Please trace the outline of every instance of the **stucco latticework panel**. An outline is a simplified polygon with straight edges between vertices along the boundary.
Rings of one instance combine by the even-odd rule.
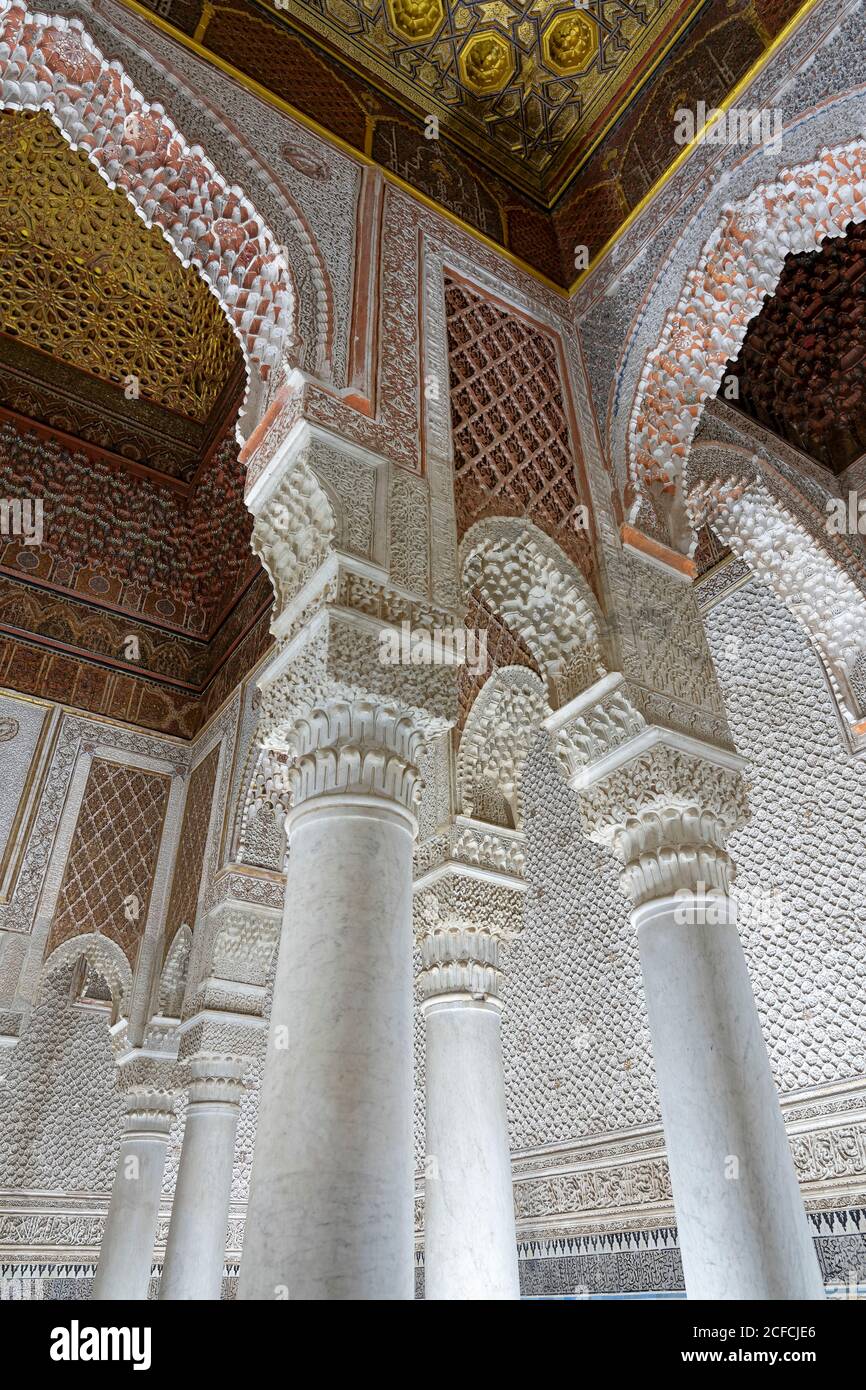
[[[67,939],[86,933],[105,934],[120,945],[133,967],[144,925],[168,801],[169,777],[94,758],[88,776],[45,954],[49,955]]]
[[[190,776],[166,922],[165,939],[167,952],[179,927],[185,923],[191,930],[195,928],[204,857],[220,748],[218,742],[195,768]]]
[[[476,521],[492,515],[525,516],[554,538],[588,578],[593,569],[583,502],[575,476],[576,443],[572,441],[556,343],[552,336],[502,308],[466,286],[446,277],[446,302],[458,534],[461,538]]]

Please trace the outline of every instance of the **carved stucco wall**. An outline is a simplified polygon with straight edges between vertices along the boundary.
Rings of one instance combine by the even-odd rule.
[[[524,932],[505,948],[508,1005],[503,1030],[512,1147],[517,1151],[518,1214],[536,1230],[558,1227],[574,1245],[567,1269],[523,1249],[526,1288],[549,1290],[570,1279],[601,1288],[625,1279],[643,1287],[676,1287],[678,1264],[670,1226],[660,1225],[667,1194],[658,1137],[642,1142],[647,1155],[631,1167],[631,1197],[623,1202],[624,1170],[617,1166],[617,1133],[659,1120],[635,944],[611,859],[581,836],[574,799],[541,743],[529,757],[526,780],[527,896]],[[708,614],[708,631],[738,745],[754,760],[751,799],[755,816],[736,841],[740,890],[767,892],[782,921],[744,926],[745,942],[777,1080],[784,1091],[818,1087],[866,1072],[866,1024],[852,985],[864,970],[863,916],[853,904],[832,915],[840,898],[861,892],[859,866],[863,861],[862,811],[866,765],[845,758],[821,672],[796,623],[768,592],[754,583],[727,595]],[[104,1016],[68,1006],[69,972],[45,984],[27,1034],[12,1055],[0,1132],[0,1187],[32,1190],[33,1196],[17,1203],[31,1211],[33,1242],[7,1196],[0,1222],[0,1247],[84,1251],[91,1233],[98,1240],[99,1219],[86,1213],[105,1209],[117,1150],[120,1110]],[[610,1171],[594,1190],[611,1198],[604,1225],[624,1247],[599,1265],[584,1246],[583,1222],[562,1212],[577,1209],[586,1183],[547,1172],[553,1147],[601,1156]],[[837,1206],[851,1205],[857,1181],[856,1117],[839,1116],[850,1136],[820,1152],[809,1135],[794,1137],[807,1192],[846,1170],[852,1179]],[[255,1082],[242,1102],[228,1249],[236,1257],[253,1145],[258,1088]],[[423,1162],[423,1030],[418,1023],[416,1107],[419,1167]],[[164,1183],[165,1219],[176,1173],[182,1120],[180,1112],[172,1136]],[[820,1235],[847,1269],[853,1256],[835,1230]],[[636,1223],[651,1231],[649,1255],[635,1255]],[[59,1189],[69,1195],[55,1215],[48,1194]]]
[[[866,805],[866,762],[845,755],[827,687],[815,656],[797,622],[767,589],[753,581],[721,601],[707,615],[708,632],[738,748],[748,757],[752,818],[731,843],[739,867],[737,889],[742,901],[741,924],[759,1008],[776,1078],[783,1091],[866,1073],[866,1014],[859,985],[866,969],[866,880],[861,877],[864,860],[863,812]]]
[[[752,819],[733,841],[743,938],[776,1080],[784,1092],[866,1074],[866,1013],[855,989],[866,968],[863,808],[866,804],[866,762],[850,760],[843,750],[831,701],[817,661],[797,623],[768,591],[753,581],[711,608],[706,623],[737,746],[748,758]],[[517,1150],[656,1121],[659,1117],[636,946],[611,857],[582,837],[575,800],[541,743],[528,758],[525,779],[528,883],[524,932],[503,949],[507,979],[507,1007],[503,1027],[512,1146]]]
[[[113,1179],[121,1126],[122,1098],[115,1084],[114,1063],[108,1032],[106,1013],[74,1007],[69,999],[72,970],[71,966],[44,982],[24,1040],[15,1048],[0,1099],[0,1187],[74,1193],[108,1193]],[[0,1216],[0,1232],[9,1219]],[[0,1245],[8,1238],[0,1233]]]
[[[520,1150],[573,1137],[626,1127],[654,1117],[655,1093],[635,942],[613,859],[582,835],[576,798],[541,739],[527,761],[524,780],[527,891],[523,934],[503,948],[507,1003],[503,1033],[512,1148]]]

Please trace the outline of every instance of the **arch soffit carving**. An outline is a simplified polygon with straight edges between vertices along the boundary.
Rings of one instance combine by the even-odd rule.
[[[478,522],[464,535],[459,552],[459,565],[464,589],[477,587],[485,602],[524,641],[548,680],[551,704],[557,707],[606,674],[602,638],[604,623],[598,603],[583,575],[551,538],[530,522],[513,518],[490,518]]]
[[[762,453],[748,450],[726,440],[698,439],[691,449],[684,468],[683,492],[690,514],[695,506],[707,505],[712,512],[712,496],[718,491],[734,503],[733,493],[741,486],[760,485],[782,510],[790,512],[813,544],[841,571],[846,574],[866,598],[866,548],[862,551],[852,544],[845,532],[835,532],[827,528],[828,510],[821,510],[812,496]],[[826,499],[836,498],[839,494],[827,486]],[[689,553],[694,554],[697,537]],[[712,515],[707,520],[712,525]]]
[[[495,787],[510,810],[512,825],[518,829],[522,823],[521,782],[525,760],[543,729],[543,721],[551,712],[545,683],[525,665],[498,668],[485,683],[474,702],[461,737],[457,755],[457,784],[463,813],[481,819],[487,818],[477,803],[478,792],[484,785]]]
[[[686,550],[692,540],[681,512],[683,471],[703,409],[721,382],[727,362],[738,353],[750,322],[776,287],[786,255],[816,250],[829,237],[842,236],[851,224],[866,220],[866,142],[856,139],[844,145],[820,151],[815,160],[780,172],[772,183],[760,182],[745,199],[722,208],[722,219],[705,242],[696,264],[687,273],[676,303],[666,314],[659,342],[647,351],[634,397],[628,428],[628,485],[635,491],[628,518],[636,523],[649,494],[662,499],[673,524],[672,543]]]
[[[695,446],[685,471],[685,507],[693,526],[707,523],[793,613],[821,655],[836,703],[846,725],[859,724],[864,714],[863,661],[866,648],[866,599],[862,587],[863,562],[853,554],[845,539],[820,529],[827,518],[818,512],[813,503],[767,462],[736,447],[709,441]],[[731,464],[729,470],[718,467],[720,458]]]
[[[189,925],[184,922],[179,927],[175,934],[160,973],[157,991],[157,1008],[159,1015],[167,1017],[180,1017],[187,981],[193,941],[193,934]]]
[[[46,111],[71,147],[83,150],[106,184],[126,196],[147,226],[157,228],[184,265],[193,267],[217,298],[243,350],[250,382],[263,378],[295,350],[295,301],[290,272],[277,240],[242,189],[226,182],[200,146],[189,144],[158,102],[147,103],[117,60],[107,61],[79,20],[30,11],[15,0],[0,0],[0,106],[13,111]]]
[[[43,964],[40,979],[45,982],[64,968],[74,964],[83,956],[91,967],[105,980],[110,989],[115,1016],[124,1013],[129,1001],[132,982],[132,973],[128,960],[119,945],[104,935],[93,933],[87,933],[68,938],[57,946]]]

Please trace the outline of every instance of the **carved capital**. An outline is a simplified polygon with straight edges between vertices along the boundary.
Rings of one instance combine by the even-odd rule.
[[[525,866],[525,839],[522,832],[492,826],[465,816],[457,816],[452,832],[453,858],[463,864],[523,879]]]
[[[250,1059],[246,1057],[228,1057],[217,1054],[212,1056],[200,1053],[184,1061],[182,1065],[182,1073],[188,1082],[188,1097],[191,1104],[204,1103],[236,1106],[240,1103],[245,1087],[245,1079],[250,1067]]]
[[[313,704],[296,718],[290,737],[293,762],[289,772],[294,805],[329,792],[373,793],[399,802],[412,811],[420,798],[422,784],[417,764],[424,745],[424,727],[415,712],[394,704],[384,704],[372,698],[334,699]]]
[[[737,759],[707,747],[702,757],[697,746],[689,751],[657,741],[617,760],[590,780],[584,774],[571,779],[578,795],[582,821],[589,837],[607,847],[621,863],[620,887],[634,906],[681,891],[729,893],[734,866],[725,846],[730,833],[744,823],[748,815],[745,783]]]
[[[376,630],[352,625],[327,613],[296,641],[280,650],[260,680],[261,695],[259,742],[287,753],[287,774],[294,808],[315,796],[337,793],[372,794],[394,800],[413,811],[422,791],[418,764],[426,739],[444,731],[456,713],[456,682],[454,669],[433,666],[393,667],[380,662]]]
[[[546,722],[555,734],[555,750],[567,776],[571,776],[580,769],[588,768],[642,732],[648,724],[633,701],[627,683],[619,672],[609,674]]]
[[[457,816],[451,826],[419,842],[415,847],[413,873],[418,883],[428,875],[444,868],[460,870],[519,889],[523,883],[525,864],[525,838],[522,832],[491,825],[469,817]]]
[[[117,1067],[117,1083],[124,1099],[126,1132],[144,1132],[167,1136],[172,1121],[175,1100],[182,1083],[177,1066],[178,1034],[173,1021],[156,1017],[148,1027],[145,1047],[129,1046],[128,1024],[125,1019],[114,1025],[110,1034]]]
[[[266,1043],[266,1024],[260,1014],[261,1000],[257,999],[258,1008],[256,1014],[234,1013],[227,1010],[205,1009],[185,1021],[179,1028],[178,1075],[182,1084],[187,1086],[190,1102],[216,1102],[238,1104],[254,1066],[263,1054]]]
[[[415,930],[422,961],[418,980],[422,1001],[455,994],[500,1004],[504,978],[500,960],[500,942],[517,934],[521,930],[522,892],[452,868],[416,893],[414,904]]]
[[[124,1130],[127,1134],[144,1133],[167,1138],[173,1118],[175,1102],[182,1084],[175,1060],[158,1061],[149,1057],[131,1055],[123,1066],[119,1066],[117,1077],[124,1104]]]

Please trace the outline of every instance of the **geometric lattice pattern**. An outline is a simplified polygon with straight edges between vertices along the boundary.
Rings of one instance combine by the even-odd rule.
[[[197,908],[220,746],[219,741],[211,751],[194,769],[189,779],[180,838],[175,864],[165,930],[165,952],[166,956],[179,926],[186,923],[191,931],[195,928]]]
[[[447,276],[445,283],[458,536],[462,537],[475,521],[493,515],[527,517],[556,540],[584,570],[589,560],[588,532],[581,529],[582,503],[575,472],[575,458],[563,394],[556,344],[552,337]]]
[[[240,358],[240,349],[217,300],[199,276],[172,253],[159,230],[146,227],[126,198],[108,188],[82,150],[72,151],[46,113],[0,115],[0,331],[121,387],[129,374],[138,379],[141,396],[204,422]]]
[[[66,939],[87,933],[104,934],[120,946],[133,967],[146,918],[168,799],[170,779],[164,775],[94,758],[89,774],[64,872],[62,884],[46,950],[46,956]]]

